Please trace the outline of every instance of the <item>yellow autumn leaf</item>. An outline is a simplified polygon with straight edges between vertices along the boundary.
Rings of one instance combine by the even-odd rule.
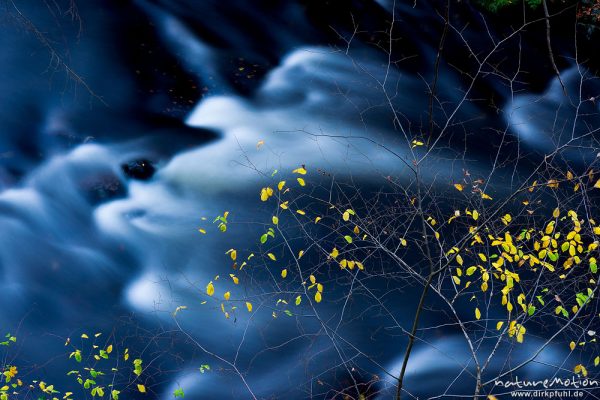
[[[210,281],[206,287],[206,292],[209,296],[213,296],[215,290],[214,287],[212,280],[211,283]]]
[[[472,212],[472,216],[473,220],[477,221],[479,217],[479,214],[477,210],[475,210]]]
[[[459,191],[463,191],[464,188],[462,184],[457,183],[453,185],[455,186],[454,187]]]
[[[299,167],[301,168],[298,168],[292,171],[293,173],[302,174],[300,175],[305,175],[307,172],[305,168],[303,167]]]
[[[309,279],[311,283],[311,284],[315,284],[316,282],[316,277],[314,275],[310,275],[309,278]]]
[[[598,179],[594,185],[594,188],[596,188],[600,189],[600,179]]]
[[[262,188],[260,194],[260,198],[263,202],[267,201],[269,197],[267,192],[266,188]]]
[[[477,309],[476,307],[475,312],[475,316],[478,321],[481,317],[481,313],[478,307]]]
[[[301,215],[306,215],[305,211],[301,210],[297,210],[296,212]]]
[[[141,393],[146,393],[146,387],[142,384],[137,384],[138,391]]]
[[[571,341],[569,345],[570,350],[572,351],[574,350],[576,346],[575,342]]]
[[[306,185],[304,179],[299,177],[298,179],[297,177],[297,180],[300,185],[300,186],[304,186]]]
[[[272,253],[268,253],[267,255],[272,261],[276,261],[276,258],[274,254]]]
[[[259,140],[257,143],[256,148],[259,149],[263,146],[265,142],[263,141],[265,140]]]
[[[224,293],[224,298],[225,300],[229,300],[230,299],[230,295],[231,295],[229,291]]]
[[[504,321],[499,321],[496,325],[496,329],[499,330],[501,329],[504,323]]]
[[[492,200],[492,197],[491,197],[483,192],[481,192],[481,197],[486,200]]]
[[[321,302],[322,298],[321,292],[316,292],[314,297],[316,302],[319,303]]]
[[[334,248],[330,254],[330,255],[333,259],[337,258],[338,254],[339,256],[339,250],[338,252],[337,248]]]
[[[278,184],[278,190],[281,191],[285,185],[286,181],[284,179],[282,182],[281,180]]]
[[[287,269],[283,269],[281,272],[281,277],[285,279],[287,276]]]
[[[251,303],[249,302],[244,303],[246,304],[246,309],[247,307],[248,312],[252,312],[253,307]]]

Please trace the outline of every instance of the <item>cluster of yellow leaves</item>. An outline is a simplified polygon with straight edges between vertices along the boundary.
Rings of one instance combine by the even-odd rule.
[[[315,291],[314,298],[315,302],[320,303],[322,300],[322,295],[324,287],[321,283],[318,283],[315,276],[311,274],[309,277],[309,280],[311,284],[307,289],[308,290],[312,290],[310,289],[316,288],[316,293]],[[299,295],[296,299],[296,305],[299,305],[301,300],[300,296]]]
[[[347,268],[351,270],[353,270],[355,266],[360,270],[364,270],[364,266],[361,262],[357,261],[342,259],[339,263],[341,269],[343,269]]]
[[[302,175],[306,175],[307,171],[303,166],[292,171],[293,173]],[[306,185],[305,180],[301,177],[297,177],[299,178],[296,178],[300,186],[304,186]]]
[[[508,331],[509,337],[511,337],[516,336],[517,342],[522,343],[523,343],[524,337],[525,332],[526,334],[526,328],[514,320],[510,322],[510,323]]]
[[[260,197],[261,201],[265,202],[272,196],[274,192],[272,188],[268,187],[263,187],[260,192]]]

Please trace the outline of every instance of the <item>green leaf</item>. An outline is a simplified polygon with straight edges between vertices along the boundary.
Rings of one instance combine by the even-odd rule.
[[[349,236],[349,235],[345,235],[347,236],[344,236],[344,238],[347,242],[347,243],[351,244],[352,242],[352,237]]]
[[[543,299],[541,295],[540,295],[536,296],[536,297],[539,303],[543,306],[545,305],[545,301],[544,303]]]

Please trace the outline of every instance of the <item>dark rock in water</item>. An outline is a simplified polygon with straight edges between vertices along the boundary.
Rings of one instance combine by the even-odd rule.
[[[151,162],[144,159],[135,160],[122,165],[121,167],[124,173],[129,177],[133,179],[143,180],[147,180],[151,178],[155,173],[155,169]]]
[[[79,187],[91,205],[97,205],[110,200],[124,197],[126,194],[126,188],[117,176],[110,174],[105,174],[84,179],[79,182]]]

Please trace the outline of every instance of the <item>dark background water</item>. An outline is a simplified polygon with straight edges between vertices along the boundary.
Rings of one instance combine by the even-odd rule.
[[[144,378],[154,397],[171,398],[172,389],[182,385],[190,398],[249,398],[241,380],[175,330],[170,313],[181,303],[190,307],[181,317],[181,324],[197,342],[229,359],[238,352],[238,363],[254,392],[262,398],[332,397],[354,380],[367,381],[376,373],[383,379],[371,389],[384,391],[394,384],[372,363],[346,344],[340,345],[352,369],[343,368],[328,338],[314,335],[284,344],[301,332],[318,333],[318,325],[309,319],[271,319],[270,313],[226,321],[217,310],[200,305],[202,287],[224,269],[223,254],[229,247],[243,246],[259,228],[242,224],[227,237],[197,235],[202,215],[211,219],[229,209],[236,222],[252,221],[270,213],[258,204],[259,174],[243,165],[243,152],[259,169],[288,171],[301,164],[324,168],[343,179],[351,177],[368,192],[386,174],[409,179],[406,169],[387,153],[361,139],[315,139],[305,132],[371,137],[406,155],[402,128],[412,136],[435,139],[449,112],[459,105],[478,65],[473,54],[486,54],[524,20],[539,20],[542,10],[512,8],[501,14],[484,13],[468,2],[451,2],[450,17],[457,30],[449,30],[440,67],[437,95],[444,107],[435,107],[433,137],[429,137],[427,82],[432,82],[445,2],[340,1],[55,1],[2,1],[1,6],[0,49],[0,215],[2,230],[0,245],[0,328],[19,335],[17,358],[25,379],[51,379],[60,387],[74,382],[63,373],[74,367],[64,354],[64,338],[97,331],[108,332],[150,362]],[[496,162],[491,186],[496,196],[507,192],[571,131],[580,132],[598,124],[598,103],[586,100],[578,110],[584,117],[572,128],[579,100],[599,95],[597,32],[577,32],[574,26],[575,7],[553,2],[552,38],[556,61],[569,96],[564,96],[547,56],[545,24],[538,21],[497,48],[440,142],[444,144],[425,172],[426,179],[442,188],[463,173],[463,168],[485,176]],[[451,383],[468,361],[465,344],[453,330],[437,329],[427,336],[430,346],[417,346],[407,376],[407,388],[413,395],[468,394],[473,385],[468,374]],[[389,318],[384,316],[342,322],[344,338],[366,351],[387,369],[397,372],[405,336],[388,328]],[[409,288],[406,293],[386,300],[399,320],[408,325],[419,288]],[[523,358],[543,340],[543,334],[499,361],[494,370]],[[551,348],[522,374],[543,374],[542,364],[564,358],[562,351]],[[595,154],[589,150],[561,154],[568,163],[582,168]],[[447,318],[434,314],[423,325],[442,324]],[[211,373],[199,374],[197,367],[206,363],[214,367]],[[265,149],[256,151],[257,141],[265,140]],[[393,120],[392,110],[399,113],[400,127]]]

